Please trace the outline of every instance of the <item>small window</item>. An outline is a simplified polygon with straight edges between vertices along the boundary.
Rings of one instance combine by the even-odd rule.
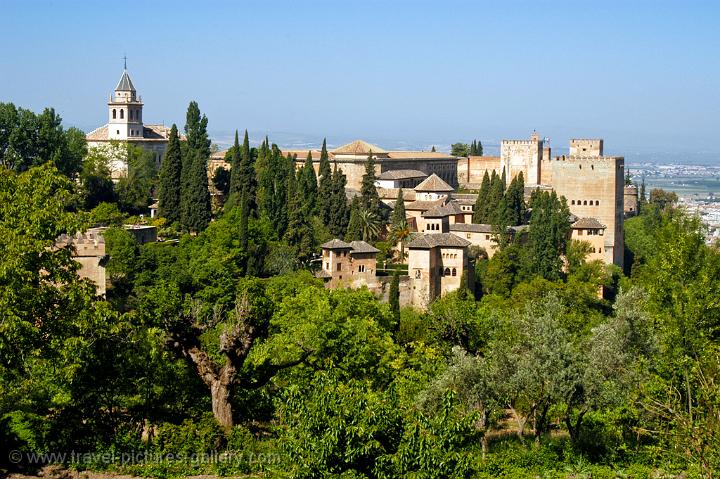
[[[456,268],[453,268],[452,271],[452,275],[453,277],[457,276],[457,272]]]
[[[330,265],[329,262],[326,262],[326,266],[325,269],[328,270],[330,269]]]
[[[116,130],[116,134],[119,135],[120,131],[119,133],[119,130]]]
[[[358,265],[358,272],[361,273],[365,272],[365,265]]]
[[[467,233],[466,236],[467,239],[471,239],[471,233]]]
[[[120,119],[124,119],[124,109],[120,109]]]
[[[602,248],[598,248],[598,253],[602,253]]]
[[[486,240],[490,240],[490,235],[488,234],[486,234],[485,237]]]
[[[580,229],[578,231],[578,236],[582,236],[583,235],[583,231],[584,230]]]
[[[444,276],[450,276],[451,273],[450,268],[445,268],[444,272]]]
[[[599,206],[599,200],[596,200],[595,203],[596,206]]]
[[[342,265],[343,264],[339,263],[337,265],[337,271],[341,271],[342,269],[342,267],[341,269]]]
[[[571,205],[575,205],[575,200],[572,200],[571,203]]]
[[[112,112],[112,118],[115,119],[116,119],[117,115],[116,109],[113,109]]]

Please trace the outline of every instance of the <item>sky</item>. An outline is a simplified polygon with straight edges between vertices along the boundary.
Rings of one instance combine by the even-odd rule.
[[[534,129],[547,138],[555,151],[563,152],[570,138],[604,137],[606,152],[637,159],[720,163],[717,136],[720,114],[720,2],[678,1],[463,1],[345,0],[323,1],[142,1],[128,2],[3,0],[0,11],[0,100],[37,111],[52,105],[67,124],[89,131],[107,122],[107,98],[121,76],[125,54],[131,79],[145,103],[145,122],[183,125],[188,102],[195,99],[209,120],[209,131],[216,143],[226,143],[235,129],[248,129],[254,140],[266,135],[282,146],[318,145],[324,136],[332,146],[361,137],[386,148],[424,148],[480,138],[490,154],[503,138],[527,138]]]

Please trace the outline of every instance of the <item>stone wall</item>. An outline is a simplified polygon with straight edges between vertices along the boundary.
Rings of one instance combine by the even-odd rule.
[[[607,227],[605,234],[605,261],[622,266],[624,243],[623,239],[624,183],[624,157],[608,157],[562,156],[554,158],[551,163],[553,181],[552,186],[555,191],[566,198],[571,213],[581,218],[586,217],[596,218]]]
[[[501,151],[500,172],[505,168],[507,181],[509,181],[523,171],[525,184],[539,184],[541,176],[540,173],[540,165],[542,157],[543,147],[543,142],[535,135],[529,140],[502,140],[501,145]]]
[[[466,188],[476,189],[480,187],[483,177],[486,171],[490,176],[494,170],[497,174],[501,174],[500,163],[502,159],[498,156],[471,156],[467,158],[460,158],[457,165],[458,171],[458,183],[462,186]]]

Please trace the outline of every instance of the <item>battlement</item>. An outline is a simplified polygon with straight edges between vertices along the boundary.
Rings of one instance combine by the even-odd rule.
[[[539,140],[531,139],[529,140],[502,140],[502,144],[517,145],[521,145],[532,146],[540,142]]]
[[[590,155],[603,156],[603,139],[571,139],[569,147],[570,151],[570,155]]]

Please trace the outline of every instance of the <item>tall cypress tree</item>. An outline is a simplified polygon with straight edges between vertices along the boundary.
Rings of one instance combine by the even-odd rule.
[[[305,163],[302,169],[302,175],[300,185],[301,189],[300,193],[303,200],[303,206],[310,215],[316,214],[317,208],[318,190],[317,179],[313,165],[312,153],[309,150]]]
[[[342,171],[338,168],[336,163],[332,177],[332,190],[329,228],[333,236],[338,237],[343,236],[347,229],[350,213],[346,193],[346,178]]]
[[[380,201],[375,184],[377,180],[375,169],[375,159],[372,154],[372,152],[370,152],[365,164],[365,172],[362,179],[361,188],[361,199],[363,208],[372,212],[381,218]]]
[[[490,186],[490,177],[486,169],[476,201],[474,208],[473,217],[473,223],[480,224],[488,224],[487,211],[487,205]]]
[[[343,239],[348,242],[359,240],[362,240],[362,221],[360,216],[362,208],[362,202],[359,197],[355,197],[351,203],[350,212],[350,216],[346,231]]]
[[[504,188],[502,178],[493,171],[490,181],[490,186],[486,204],[485,214],[487,218],[487,222],[491,224],[497,224],[499,219],[497,212],[501,210],[500,206],[504,195]]]
[[[312,232],[309,226],[306,210],[302,202],[301,196],[298,191],[298,184],[294,175],[290,174],[288,178],[287,195],[288,225],[283,237],[286,242],[295,250],[296,256],[301,263],[305,263],[312,255],[313,241]]]
[[[401,223],[406,221],[406,212],[404,203],[403,190],[404,189],[400,188],[398,193],[398,197],[395,203],[395,206],[393,210],[391,221],[393,227],[398,227]]]
[[[525,217],[526,206],[524,199],[524,176],[521,171],[511,182],[505,194],[505,204],[508,210],[507,214],[511,225],[521,225]]]
[[[239,205],[240,197],[242,194],[242,176],[241,153],[239,142],[238,132],[236,129],[233,147],[231,149],[231,169],[230,192],[226,205],[230,207]]]
[[[159,175],[159,205],[160,215],[166,218],[168,223],[172,224],[180,221],[181,214],[182,164],[181,148],[178,133],[177,126],[173,123],[169,136],[167,149],[161,164]]]
[[[327,150],[326,140],[324,138],[320,155],[319,176],[318,199],[318,207],[321,220],[328,227],[331,221],[333,204],[332,200],[333,194],[333,182],[332,173]]]
[[[248,213],[255,218],[257,215],[256,192],[256,177],[254,159],[249,143],[248,131],[245,130],[243,145],[242,144],[240,167],[241,173],[242,191],[247,193]]]
[[[395,322],[395,328],[399,327],[400,317],[400,302],[399,279],[399,272],[395,269],[391,282],[389,292],[389,304],[392,315]]]
[[[208,187],[207,164],[207,158],[197,151],[190,149],[188,151],[188,157],[186,161],[188,165],[182,199],[181,222],[184,228],[192,232],[202,232],[208,225],[211,218],[211,213],[210,196]]]
[[[482,144],[480,140],[478,140],[476,148],[477,150],[477,155],[479,156],[483,156],[483,148]]]
[[[528,241],[528,260],[527,269],[530,274],[541,276],[549,280],[556,280],[561,277],[563,265],[562,256],[565,252],[570,229],[568,218],[570,213],[564,197],[560,197],[554,192],[538,192],[533,195],[531,216],[529,224]]]
[[[207,132],[207,117],[201,114],[197,103],[193,101],[188,106],[185,129],[187,140],[187,158],[184,158],[183,165],[181,200],[181,222],[184,228],[193,232],[200,232],[210,223],[211,214],[210,195],[208,186],[207,163],[210,152],[210,142]]]

